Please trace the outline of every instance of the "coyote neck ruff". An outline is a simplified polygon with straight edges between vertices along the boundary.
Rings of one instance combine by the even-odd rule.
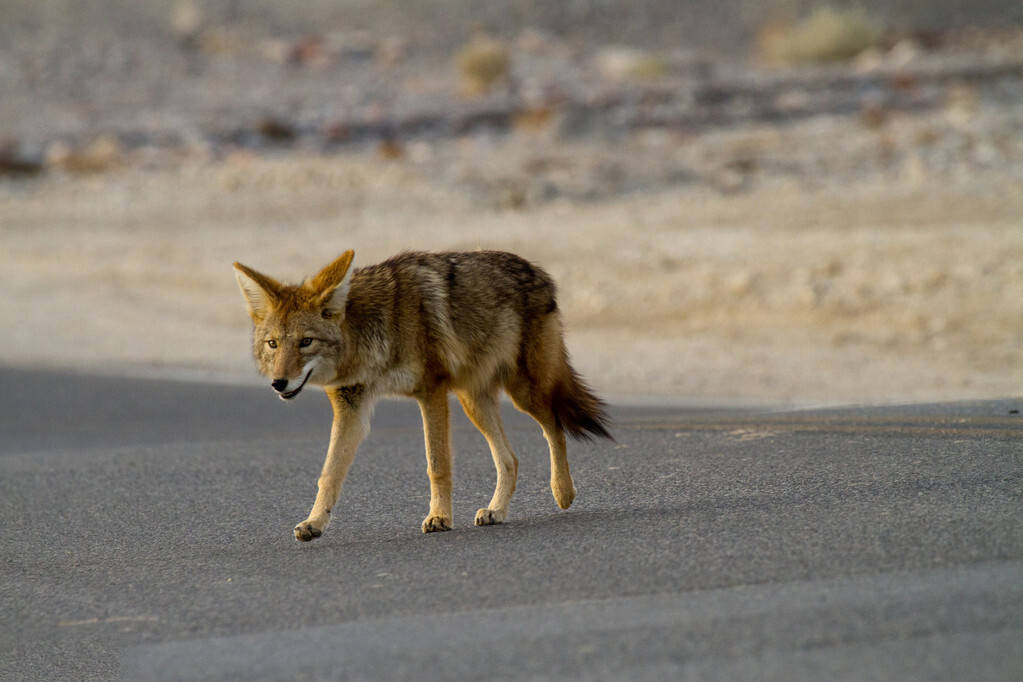
[[[306,542],[322,535],[358,446],[369,431],[369,417],[376,398],[394,393],[416,398],[422,411],[431,494],[430,510],[421,527],[424,533],[452,528],[450,439],[447,392],[454,391],[468,417],[487,439],[497,471],[497,485],[489,505],[476,513],[475,525],[503,523],[516,485],[518,463],[504,431],[499,412],[499,391],[504,388],[517,408],[531,415],[540,425],[550,448],[551,488],[558,506],[567,509],[576,495],[567,460],[565,432],[579,440],[598,436],[611,438],[604,406],[569,364],[554,283],[544,270],[513,254],[500,252],[435,253],[404,253],[379,264],[352,270],[353,251],[348,251],[301,285],[287,285],[238,263],[233,265],[253,323],[253,350],[257,366],[281,398],[290,401],[311,385],[325,389],[335,415],[326,458],[318,483],[318,493],[308,518],[293,529],[296,538]]]

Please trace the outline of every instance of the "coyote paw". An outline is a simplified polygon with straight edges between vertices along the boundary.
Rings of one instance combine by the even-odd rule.
[[[321,536],[324,528],[320,526],[315,525],[311,522],[307,520],[297,525],[294,529],[295,538],[300,541],[307,542],[312,540]]]
[[[504,510],[498,510],[486,508],[481,508],[476,514],[474,522],[476,526],[494,525],[503,523],[508,513]]]
[[[449,518],[438,515],[432,515],[425,518],[422,524],[422,532],[427,533],[443,531],[449,531],[452,527],[451,519]]]
[[[551,488],[556,502],[561,509],[567,509],[575,499],[576,493],[574,486],[570,483],[566,486],[560,486],[552,482]]]

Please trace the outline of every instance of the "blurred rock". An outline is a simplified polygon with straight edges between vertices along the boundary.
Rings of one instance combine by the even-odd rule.
[[[59,143],[52,145],[48,153],[48,158],[50,162],[68,172],[78,174],[96,174],[111,171],[123,166],[126,160],[124,151],[119,139],[111,135],[104,135],[94,139],[91,143],[81,148],[71,149]]]
[[[330,63],[330,59],[324,39],[320,36],[306,36],[293,43],[288,50],[287,61],[293,65],[307,67],[322,67]]]
[[[779,93],[774,102],[774,106],[781,111],[792,112],[809,111],[815,104],[812,96],[810,92],[804,89],[792,89]]]
[[[754,289],[758,278],[757,274],[750,270],[740,270],[729,275],[725,282],[726,291],[732,296],[737,297],[743,297],[751,293]]]
[[[194,47],[201,31],[203,20],[202,14],[197,4],[191,0],[183,0],[174,5],[170,21],[171,30],[175,37],[183,44]]]
[[[267,116],[260,120],[257,124],[256,128],[260,135],[266,139],[279,143],[288,143],[294,140],[296,136],[296,132],[291,124],[281,119]]]
[[[397,140],[393,138],[388,138],[380,141],[377,147],[378,154],[383,158],[389,160],[397,160],[405,157],[405,150],[403,145]]]
[[[370,63],[376,56],[381,44],[375,37],[366,31],[355,30],[332,31],[325,36],[323,43],[325,49],[332,56],[344,62]]]
[[[645,147],[664,149],[671,147],[678,142],[678,132],[662,127],[652,127],[637,131],[636,138],[637,143]]]
[[[278,63],[283,63],[288,61],[291,50],[290,42],[277,38],[260,41],[258,49],[265,59]]]
[[[553,122],[556,115],[556,111],[553,107],[545,106],[530,108],[519,110],[513,117],[512,125],[516,130],[534,133],[549,129]]]
[[[947,120],[953,124],[962,126],[967,124],[976,114],[979,104],[979,98],[976,88],[963,84],[949,87],[946,95],[945,114]]]
[[[892,47],[887,54],[885,61],[890,65],[897,68],[908,66],[918,60],[923,51],[920,45],[914,40],[910,38],[906,38],[901,40]]]
[[[879,98],[875,97],[868,97],[862,102],[859,115],[860,121],[864,127],[872,129],[880,128],[887,122],[888,116],[887,112]]]
[[[652,80],[666,75],[668,71],[668,66],[665,60],[656,54],[635,48],[624,46],[611,46],[599,50],[594,58],[594,62],[600,74],[608,80],[617,81],[640,80]]]
[[[750,186],[750,179],[748,174],[728,167],[720,168],[710,176],[710,184],[716,189],[723,194],[732,194],[741,192],[747,190]]]
[[[324,127],[322,133],[324,140],[328,145],[344,143],[351,140],[352,134],[351,128],[345,121],[336,121],[328,123]]]
[[[937,50],[943,47],[945,40],[945,36],[942,31],[923,29],[912,32],[912,40],[916,42],[922,50],[931,51]]]
[[[60,140],[51,143],[48,147],[45,156],[45,163],[50,166],[60,167],[71,153],[71,149],[68,144]]]
[[[881,49],[875,46],[871,46],[859,53],[853,61],[853,68],[858,73],[869,73],[877,70],[883,66],[885,62],[885,54]]]
[[[24,141],[0,141],[0,176],[30,176],[42,173],[45,169],[45,160],[41,146]]]
[[[749,152],[744,153],[737,153],[723,163],[723,168],[728,170],[737,172],[746,175],[756,171],[758,167],[758,160],[756,156]]]
[[[909,91],[916,89],[920,84],[920,79],[918,75],[910,70],[901,70],[891,76],[888,82],[889,87],[894,90]]]

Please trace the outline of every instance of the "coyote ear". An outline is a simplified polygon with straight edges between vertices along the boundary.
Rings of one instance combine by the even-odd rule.
[[[277,281],[239,263],[235,261],[233,265],[237,281],[245,299],[250,317],[257,323],[264,319],[279,302],[282,285]]]
[[[355,255],[352,250],[348,250],[333,262],[320,271],[308,284],[318,295],[317,302],[325,318],[343,314],[346,304],[352,273],[351,264]]]

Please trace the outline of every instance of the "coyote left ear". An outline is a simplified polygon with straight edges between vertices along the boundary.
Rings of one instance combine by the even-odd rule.
[[[347,300],[352,272],[351,264],[354,257],[354,251],[348,250],[333,262],[321,270],[308,284],[318,295],[317,301],[325,316],[334,316],[343,314]]]

